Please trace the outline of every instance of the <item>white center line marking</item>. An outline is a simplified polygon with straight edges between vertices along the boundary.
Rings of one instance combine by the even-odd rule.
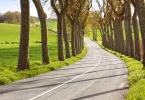
[[[68,81],[64,82],[64,83],[53,88],[41,94],[34,97],[28,100],[34,100],[52,91],[70,82],[71,82],[76,79],[80,77],[89,72],[99,65],[99,64],[101,60],[102,59],[100,53],[99,56],[100,58],[97,64],[93,67],[85,72],[79,75]]]

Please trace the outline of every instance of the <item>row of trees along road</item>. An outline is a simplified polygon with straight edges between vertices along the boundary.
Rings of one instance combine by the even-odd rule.
[[[97,21],[97,27],[100,31],[102,36],[102,44],[106,47],[110,49],[121,53],[136,59],[138,60],[142,60],[143,65],[145,66],[145,7],[144,3],[145,4],[144,0],[105,0],[99,1],[101,0],[96,0],[97,3],[99,7],[99,11],[95,11],[94,13],[96,13],[96,16],[94,16],[94,20],[96,17]],[[140,46],[142,44],[142,51],[141,53]],[[141,37],[140,35],[141,32]],[[141,40],[142,42],[139,41]],[[142,53],[143,51],[143,55]]]
[[[46,3],[51,3],[51,5],[57,16],[57,29],[58,49],[58,60],[63,61],[66,59],[64,58],[70,58],[71,56],[71,54],[74,56],[81,53],[84,47],[83,39],[85,26],[86,26],[85,23],[89,14],[89,11],[91,7],[91,1],[89,0],[41,0],[44,1]],[[20,0],[21,10],[21,27],[20,44],[19,49],[18,66],[17,70],[19,71],[21,70],[28,69],[30,68],[29,63],[29,19],[29,15],[30,11],[29,6],[29,0]],[[42,64],[49,64],[50,62],[48,49],[47,38],[47,32],[46,19],[47,17],[44,11],[40,0],[33,0],[33,4],[34,3],[37,10],[40,21],[41,27],[41,32],[42,52]],[[68,28],[69,24],[71,27],[71,48],[72,54],[71,52],[70,54],[70,49],[68,35]],[[66,52],[66,57],[64,57],[63,48],[63,39],[64,41]]]

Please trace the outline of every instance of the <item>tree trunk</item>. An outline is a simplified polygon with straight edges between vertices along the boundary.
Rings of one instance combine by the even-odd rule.
[[[21,29],[20,40],[19,53],[18,60],[18,64],[17,71],[23,70],[25,69],[29,69],[29,27],[30,29],[29,22],[29,1],[24,0],[20,0],[21,8]]]
[[[103,36],[103,41],[102,41],[105,47],[107,48],[107,25],[104,25]]]
[[[114,47],[115,51],[119,52],[119,41],[118,36],[117,32],[118,34],[117,25],[116,19],[114,22],[113,20],[114,33],[114,37],[115,49]]]
[[[57,16],[57,36],[58,42],[57,40],[58,44],[58,60],[62,61],[66,60],[64,59],[63,46],[63,15],[65,15],[68,5],[68,0],[65,0],[65,3],[63,0],[59,0],[57,3],[56,0],[51,0],[51,2],[50,2],[52,7],[55,12]],[[58,10],[57,5],[60,5],[60,7]]]
[[[107,25],[107,32],[106,30],[107,34],[107,45],[108,49],[111,49],[111,43],[110,36],[109,25]]]
[[[112,21],[108,24],[110,25],[110,29],[111,37],[110,36],[111,40],[110,38],[111,42],[111,50],[114,50],[114,42],[113,37],[114,36],[113,33],[112,29],[113,31]]]
[[[126,38],[125,43],[125,55],[128,56],[129,56],[129,51],[130,53],[129,49],[130,51],[129,47],[130,49],[129,41],[130,43],[129,39],[128,30],[127,19],[125,19],[124,22],[125,34]]]
[[[76,51],[76,55],[80,54],[78,52],[78,35],[79,33],[78,32],[79,26],[78,23],[79,25],[78,21],[74,21],[76,22],[75,25],[75,43]]]
[[[40,17],[41,30],[41,34],[42,48],[42,63],[45,64],[49,64],[50,62],[49,58],[48,49],[47,35],[47,31],[46,18],[47,18],[46,15],[43,10],[40,0],[33,0],[34,3],[38,13],[39,19]]]
[[[134,14],[132,18],[133,27],[134,33],[134,37],[135,51],[135,59],[140,60],[141,59],[140,48],[139,35],[138,23],[137,18],[136,10],[135,9]]]
[[[126,6],[125,13],[125,19],[126,25],[125,23],[126,27],[125,26],[126,30],[125,28],[126,32],[127,35],[126,36],[126,48],[128,43],[129,45],[129,56],[133,58],[134,56],[134,51],[133,38],[132,33],[131,20],[131,5],[130,7],[131,1],[129,0],[127,0],[126,4],[125,8]],[[126,50],[128,49],[127,47]]]
[[[66,16],[70,22],[71,26],[71,48],[72,56],[76,56],[76,49],[75,45],[76,37],[75,39],[76,32],[75,34],[76,30],[75,32],[76,28],[75,24],[76,26],[75,22],[76,24],[75,20],[70,17],[70,15],[66,14]]]
[[[75,41],[76,41],[75,36],[76,32],[75,34],[75,23],[74,20],[71,24],[72,27],[71,30],[72,28],[71,33],[71,44],[72,52],[72,56],[76,56],[76,52]]]
[[[124,49],[125,51],[124,47],[125,49],[124,38],[122,26],[122,21],[123,20],[119,19],[117,21],[117,25],[118,29],[117,27],[118,31],[117,30],[118,34],[118,38],[119,42],[118,40],[119,44],[118,42],[119,46],[119,52],[123,54],[124,54]]]
[[[63,35],[62,31],[64,30],[62,30],[63,28],[62,24],[63,26],[63,18],[61,14],[57,15],[58,20],[57,18],[57,34],[58,38],[57,36],[58,42],[57,40],[58,44],[58,58],[60,61],[64,61],[64,57],[63,48]]]
[[[142,62],[144,66],[145,69],[145,13],[144,9],[145,11],[144,0],[135,0],[136,4],[136,9],[139,19],[140,28],[141,32],[142,39],[143,53],[143,62]]]
[[[97,33],[98,29],[96,27],[95,29],[95,41],[98,41]]]
[[[63,35],[65,44],[66,54],[66,58],[70,58],[71,57],[70,52],[69,42],[66,28],[65,16],[63,16]]]
[[[82,26],[80,21],[79,20],[78,29],[78,54],[80,54],[82,50],[81,47],[82,42],[81,44],[82,41],[81,38],[82,31],[82,27],[80,26]]]

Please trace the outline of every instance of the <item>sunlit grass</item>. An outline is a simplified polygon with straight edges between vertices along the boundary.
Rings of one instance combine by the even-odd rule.
[[[48,29],[57,30],[57,21],[48,21],[47,23]]]
[[[86,47],[81,54],[75,57],[71,57],[71,59],[67,59],[64,61],[60,62],[57,58],[57,39],[56,34],[52,33],[53,32],[48,32],[48,43],[50,59],[50,64],[46,65],[42,65],[41,48],[41,43],[38,42],[41,42],[41,37],[40,28],[38,27],[31,27],[30,32],[30,43],[29,52],[30,66],[30,70],[26,70],[18,72],[16,71],[18,60],[19,39],[20,35],[20,27],[19,25],[7,24],[0,24],[0,84],[5,84],[10,83],[14,81],[37,75],[43,73],[51,71],[62,67],[73,63],[85,56],[86,52],[87,52]]]

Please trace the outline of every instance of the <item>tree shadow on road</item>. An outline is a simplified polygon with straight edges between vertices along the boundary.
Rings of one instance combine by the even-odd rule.
[[[85,96],[72,99],[70,100],[81,100],[89,98],[94,97],[101,95],[107,94],[108,93],[120,91],[129,89],[127,88],[129,87],[123,87],[125,88],[120,88],[107,91],[102,92],[89,95]]]

